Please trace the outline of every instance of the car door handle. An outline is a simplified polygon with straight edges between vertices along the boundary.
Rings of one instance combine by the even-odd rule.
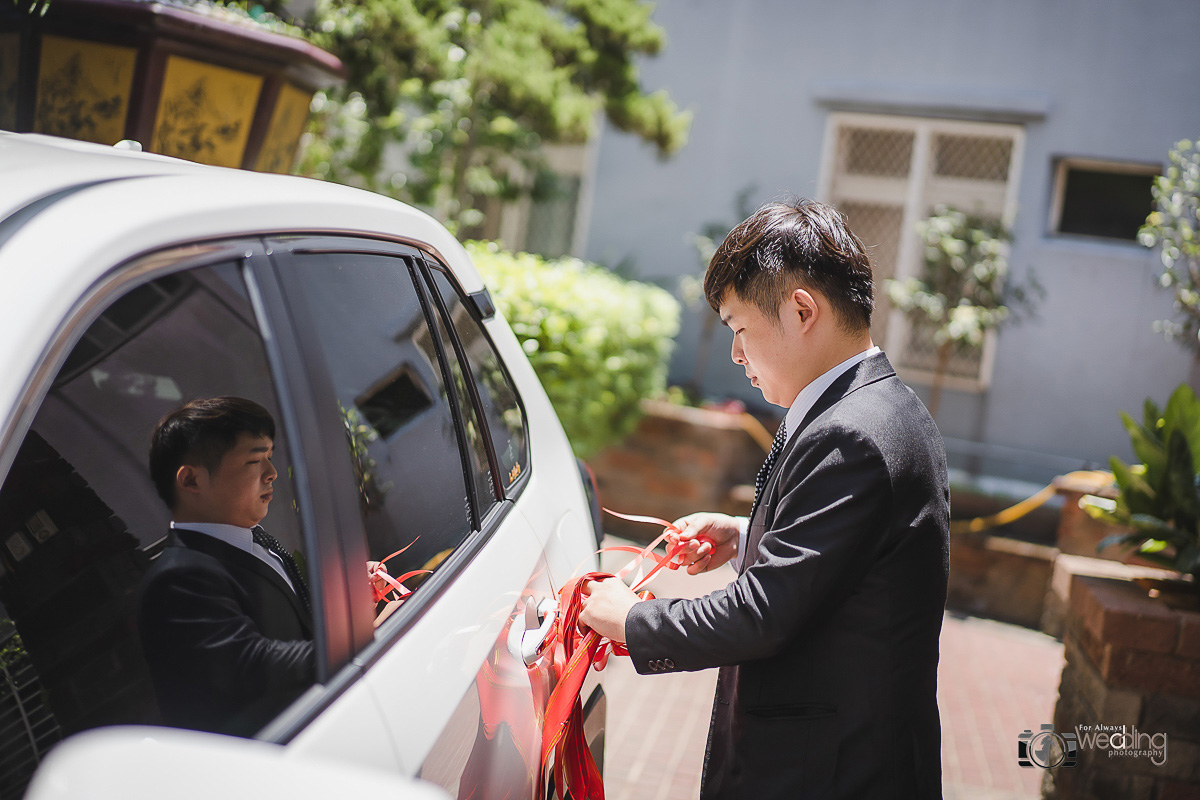
[[[536,609],[536,618],[538,622],[538,627],[534,629],[527,627],[520,637],[519,649],[521,657],[526,666],[532,666],[537,660],[548,636],[553,627],[557,612],[557,602],[551,598],[544,598],[538,605]]]

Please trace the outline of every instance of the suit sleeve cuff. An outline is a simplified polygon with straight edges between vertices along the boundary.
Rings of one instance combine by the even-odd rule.
[[[661,645],[655,641],[654,631],[668,601],[662,600],[646,600],[636,603],[628,612],[625,623],[626,644],[630,659],[639,674],[654,674],[679,671],[670,655],[662,651]]]

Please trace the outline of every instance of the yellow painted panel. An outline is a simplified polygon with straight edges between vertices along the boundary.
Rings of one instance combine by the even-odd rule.
[[[42,37],[34,128],[38,132],[112,145],[123,139],[137,53],[132,48],[47,35]]]
[[[151,146],[152,151],[212,165],[240,167],[262,85],[261,76],[221,67],[177,56],[170,56],[167,63]]]
[[[309,116],[312,93],[284,83],[278,97],[264,141],[254,168],[259,171],[289,173],[295,160],[297,146]]]
[[[0,128],[11,130],[15,129],[17,108],[20,48],[20,36],[16,33],[0,33]]]

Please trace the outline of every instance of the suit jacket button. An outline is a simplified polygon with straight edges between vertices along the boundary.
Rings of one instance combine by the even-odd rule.
[[[672,660],[668,658],[663,662],[666,668],[671,669],[675,668],[675,664]]]

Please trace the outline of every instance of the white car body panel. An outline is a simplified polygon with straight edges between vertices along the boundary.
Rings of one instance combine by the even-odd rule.
[[[366,673],[365,682],[369,685],[392,732],[405,774],[416,775],[461,698],[467,693],[519,600],[520,590],[535,570],[541,555],[541,546],[520,516],[511,513],[489,542],[490,559],[475,559],[458,574],[436,603]],[[428,692],[430,685],[437,685],[445,694]],[[292,743],[304,747],[306,736]]]

